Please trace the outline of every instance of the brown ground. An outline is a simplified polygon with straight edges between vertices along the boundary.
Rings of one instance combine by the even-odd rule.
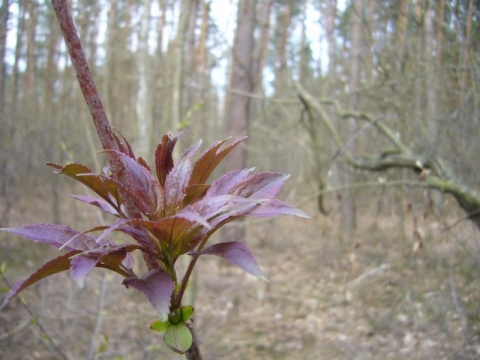
[[[433,219],[422,219],[414,228],[414,215],[406,216],[403,236],[397,217],[384,216],[377,218],[365,215],[359,217],[359,227],[353,241],[340,240],[336,216],[327,218],[316,215],[310,220],[287,218],[250,223],[248,227],[248,243],[271,282],[267,283],[260,281],[217,258],[203,258],[199,263],[195,323],[205,359],[480,359],[480,291],[478,262],[478,234],[467,222],[462,223],[449,230]],[[164,348],[160,335],[147,329],[156,316],[142,295],[120,285],[121,278],[98,270],[89,276],[84,289],[78,289],[65,273],[52,277],[24,293],[23,298],[35,321],[18,299],[11,302],[0,315],[0,359],[60,359],[58,348],[69,359],[87,359],[91,347],[96,351],[96,359],[182,359]],[[8,239],[0,249],[7,260],[6,277],[13,279],[23,276],[55,253],[37,245],[26,247],[22,240]],[[102,310],[98,310],[102,281],[106,290]],[[314,214],[316,209],[306,207],[307,212]],[[38,327],[42,326],[50,338]],[[417,236],[412,235],[417,228]]]

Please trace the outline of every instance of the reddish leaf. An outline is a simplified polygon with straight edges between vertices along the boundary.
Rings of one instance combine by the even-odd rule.
[[[246,244],[238,241],[233,241],[231,242],[217,243],[199,252],[190,253],[190,255],[213,255],[222,257],[260,279],[268,281],[260,269],[252,253],[248,248]]]
[[[221,147],[228,139],[218,142],[214,144],[204,152],[200,158],[195,164],[190,182],[190,184],[202,184],[206,182],[212,173],[221,161],[241,142],[248,137],[243,137],[233,141],[231,145],[224,149],[220,150]]]
[[[124,280],[123,283],[127,288],[131,287],[145,294],[154,308],[155,308],[163,320],[166,320],[168,316],[171,296],[174,286],[174,284],[165,271],[159,270],[152,270],[148,272],[141,278],[131,277]]]
[[[152,173],[151,169],[147,162],[141,157],[139,157],[138,159],[137,157],[137,162],[142,166],[147,169],[149,173]]]
[[[177,141],[179,137],[183,134],[181,133],[174,137],[170,134],[163,136],[161,143],[157,147],[155,154],[155,163],[157,175],[159,181],[162,187],[164,187],[167,176],[170,172],[174,166],[173,155],[173,151]]]
[[[28,278],[15,284],[12,288],[8,295],[4,298],[0,306],[0,310],[5,306],[10,299],[29,286],[48,276],[70,269],[70,257],[78,253],[77,251],[73,251],[58,257],[48,262],[38,269],[35,273],[31,274]]]
[[[105,200],[109,201],[108,191],[100,175],[92,173],[94,172],[84,165],[75,163],[67,165],[63,167],[52,163],[48,163],[46,164],[57,169],[57,173],[63,174],[68,176],[80,182],[91,189]],[[89,173],[89,176],[78,176],[80,175],[84,175]]]
[[[184,247],[197,233],[202,227],[207,229],[211,228],[207,221],[196,212],[189,208],[185,208],[173,216],[160,219],[156,221],[138,220],[133,220],[132,223],[144,226],[147,229],[162,243],[163,247],[168,249],[174,257],[186,253],[192,249]]]
[[[193,184],[187,186],[186,192],[183,203],[184,206],[191,204],[200,199],[204,196],[210,187],[210,185],[204,184]]]
[[[136,158],[135,157],[134,153],[130,145],[124,136],[117,130],[116,130],[121,137],[123,141],[121,141],[119,137],[114,133],[113,135],[116,143],[120,152],[132,158]]]

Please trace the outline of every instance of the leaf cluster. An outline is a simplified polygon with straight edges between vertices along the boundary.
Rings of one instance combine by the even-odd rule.
[[[163,137],[155,152],[155,171],[151,169],[144,159],[135,157],[132,149],[126,140],[121,141],[117,138],[118,150],[104,150],[109,163],[121,167],[116,169],[107,168],[99,175],[84,165],[74,163],[65,166],[49,163],[59,174],[66,175],[80,182],[91,190],[95,196],[73,195],[75,199],[94,206],[115,218],[110,225],[100,225],[81,232],[64,225],[41,224],[1,229],[34,241],[51,245],[67,252],[48,262],[26,279],[16,284],[3,301],[2,307],[16,294],[45,277],[67,270],[79,286],[83,286],[85,277],[93,268],[98,267],[109,269],[124,277],[123,284],[144,293],[160,316],[160,322],[152,324],[152,329],[159,330],[165,328],[165,341],[173,350],[183,353],[191,346],[191,336],[186,324],[194,310],[182,305],[181,300],[190,275],[198,258],[203,255],[221,256],[257,277],[265,279],[253,255],[245,243],[236,241],[224,242],[205,247],[210,236],[222,226],[236,219],[248,216],[255,217],[266,217],[278,215],[306,216],[303,212],[275,198],[289,175],[272,172],[253,173],[253,169],[245,169],[227,173],[210,184],[206,182],[220,163],[244,138],[236,139],[226,146],[227,140],[216,142],[204,151],[196,161],[192,160],[201,145],[200,141],[186,149],[176,163],[173,158],[174,149],[180,135],[174,136],[168,134]],[[141,251],[148,268],[147,272],[141,276],[134,273],[132,251]],[[191,258],[190,268],[182,279],[178,279],[175,265],[178,258],[187,253]],[[108,239],[113,232],[120,232],[132,237],[133,243],[118,244]]]

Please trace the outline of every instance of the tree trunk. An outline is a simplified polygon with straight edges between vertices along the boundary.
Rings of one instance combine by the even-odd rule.
[[[262,88],[263,72],[265,67],[268,49],[268,45],[270,25],[270,17],[273,0],[268,0],[261,3],[262,8],[260,18],[260,41],[255,51],[254,60],[252,67],[252,72],[254,81],[253,88],[255,93],[262,93]]]
[[[152,99],[153,105],[152,116],[154,120],[153,131],[156,134],[161,134],[167,131],[165,128],[165,122],[163,117],[164,111],[162,108],[163,100],[166,96],[165,83],[165,74],[164,70],[165,66],[163,46],[164,46],[163,39],[164,33],[164,29],[166,22],[167,0],[159,0],[160,15],[157,24],[157,40],[156,44],[155,55],[152,66],[153,80]]]
[[[8,19],[9,13],[9,0],[3,0],[2,5],[0,9],[0,117],[3,118],[3,114],[5,110],[6,98],[5,88],[6,86],[6,64],[5,60],[6,50],[7,28]]]
[[[190,6],[189,1],[183,0],[181,3],[181,9],[178,21],[177,31],[173,47],[173,56],[171,64],[173,71],[172,107],[170,123],[170,130],[175,132],[179,130],[181,122],[183,118],[183,88],[185,57],[184,44],[188,25]]]
[[[469,0],[468,12],[465,33],[465,41],[463,46],[462,65],[462,73],[460,87],[460,102],[462,107],[464,106],[467,87],[467,83],[469,71],[466,69],[469,65],[470,61],[469,56],[471,37],[472,29],[473,7],[473,0]]]
[[[142,13],[140,28],[139,39],[137,51],[138,77],[139,82],[137,95],[136,106],[137,121],[138,129],[136,145],[136,150],[140,157],[147,158],[150,152],[152,135],[152,111],[150,102],[149,81],[149,77],[150,69],[149,64],[148,39],[150,16],[150,0],[143,0]]]
[[[24,84],[24,93],[27,100],[28,98],[28,106],[31,107],[32,111],[35,111],[36,107],[36,88],[35,74],[36,62],[35,52],[36,22],[36,5],[30,0],[26,1],[26,13],[28,14],[27,35],[27,66]]]
[[[364,0],[353,1],[354,9],[354,14],[352,28],[352,40],[350,56],[350,62],[348,90],[351,93],[348,100],[348,108],[354,110],[358,108],[358,95],[354,92],[360,86],[361,64],[362,60],[363,42],[364,27],[363,23],[364,19]],[[347,234],[348,240],[351,240],[356,226],[356,206],[353,191],[347,189],[341,192],[342,206],[342,226]],[[355,122],[350,118],[347,123],[347,136],[351,140],[355,133]],[[352,177],[349,173],[345,172],[342,177],[342,184],[346,184],[350,183]],[[357,145],[354,139],[348,142],[349,151],[355,152]]]
[[[239,0],[237,18],[237,26],[234,41],[231,67],[230,88],[239,91],[228,95],[225,111],[225,117],[227,124],[228,134],[235,137],[246,135],[248,131],[249,98],[239,93],[249,93],[253,91],[252,66],[253,60],[256,0]],[[247,153],[245,147],[239,147],[233,152],[229,156],[226,162],[226,171],[230,171],[245,168],[247,160]],[[228,241],[240,241],[245,239],[245,231],[244,224],[236,222],[235,226],[223,226],[221,235],[223,240]]]

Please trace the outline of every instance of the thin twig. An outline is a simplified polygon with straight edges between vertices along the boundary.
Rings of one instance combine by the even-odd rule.
[[[96,340],[99,338],[103,316],[102,315],[104,306],[106,289],[107,289],[107,276],[108,276],[105,272],[103,275],[100,293],[98,304],[95,326],[91,339],[88,357],[89,360],[94,360],[95,356],[95,350]]]
[[[47,343],[43,342],[44,344],[47,348],[51,345],[53,348],[58,354],[62,359],[68,360],[67,356],[63,353],[61,349],[57,346],[47,331],[42,325],[37,317],[26,303],[22,301],[20,301],[21,304],[25,309],[29,315],[33,323],[35,323],[40,330],[44,335],[44,336],[47,341]],[[0,272],[0,275],[5,283],[7,284],[7,286],[11,288],[11,284],[2,272]]]

